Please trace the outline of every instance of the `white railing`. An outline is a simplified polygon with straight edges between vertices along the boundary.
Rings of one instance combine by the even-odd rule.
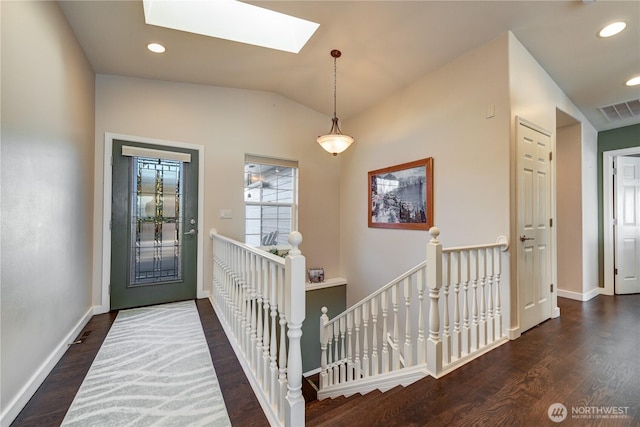
[[[288,236],[292,248],[285,259],[220,235],[213,228],[209,233],[213,243],[214,264],[213,271],[213,306],[259,401],[271,425],[298,426],[304,425],[304,399],[302,395],[302,359],[300,345],[302,323],[305,317],[305,259],[298,248],[303,239],[299,232],[293,232]]]
[[[443,249],[438,240],[439,230],[435,227],[430,230],[431,239],[427,246],[426,260],[329,321],[326,308],[323,308],[320,324],[321,364],[319,399],[366,392],[376,389],[385,390],[398,385],[406,385],[428,375],[438,378],[495,347],[507,341],[502,323],[501,276],[502,257],[508,246],[507,238],[501,236],[495,244]]]

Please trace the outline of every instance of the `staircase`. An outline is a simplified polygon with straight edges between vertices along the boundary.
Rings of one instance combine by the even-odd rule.
[[[368,393],[374,390],[387,391],[399,385],[406,386],[428,375],[439,378],[507,341],[502,315],[504,304],[501,295],[502,256],[508,245],[507,238],[501,237],[493,244],[443,249],[438,239],[440,231],[434,226],[430,231],[431,239],[427,246],[426,260],[330,320],[326,308],[322,309],[320,338],[321,344],[321,364],[318,397],[322,399]]]
[[[293,250],[284,259],[224,237],[211,230],[214,258],[213,285],[213,306],[247,377],[271,425],[297,426],[308,425],[341,425],[349,420],[349,425],[371,425],[343,417],[345,412],[356,406],[366,419],[367,407],[375,408],[384,401],[388,407],[390,399],[416,399],[425,394],[424,383],[428,384],[426,393],[434,393],[439,388],[436,380],[508,341],[503,324],[502,311],[510,309],[502,300],[502,267],[509,241],[502,236],[493,244],[443,249],[438,239],[440,229],[432,227],[425,260],[331,320],[325,307],[320,318],[321,367],[313,385],[303,378],[300,340],[305,312],[305,260],[298,248],[303,236],[293,231],[288,238]],[[379,417],[367,422],[379,424]],[[417,395],[406,392],[419,388]]]

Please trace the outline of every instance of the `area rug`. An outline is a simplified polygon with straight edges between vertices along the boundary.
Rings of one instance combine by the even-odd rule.
[[[181,426],[231,426],[194,301],[181,302],[120,311],[64,419],[62,426]]]

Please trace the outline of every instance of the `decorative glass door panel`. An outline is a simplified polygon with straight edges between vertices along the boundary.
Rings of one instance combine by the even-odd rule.
[[[198,174],[199,152],[192,149],[162,146],[130,141],[113,140],[112,204],[110,298],[111,309],[122,309],[196,298],[197,275],[198,215]]]
[[[181,248],[183,239],[179,229],[182,219],[182,195],[180,191],[183,174],[183,163],[178,161],[133,157],[133,172],[131,193],[131,247],[130,286],[155,284],[182,280]]]

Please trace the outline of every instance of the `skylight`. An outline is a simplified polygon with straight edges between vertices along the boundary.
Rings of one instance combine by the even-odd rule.
[[[212,37],[225,39],[258,46],[295,53],[298,53],[318,28],[319,24],[252,5],[233,0],[194,1],[190,0],[143,0],[145,17],[145,22],[149,24]]]

